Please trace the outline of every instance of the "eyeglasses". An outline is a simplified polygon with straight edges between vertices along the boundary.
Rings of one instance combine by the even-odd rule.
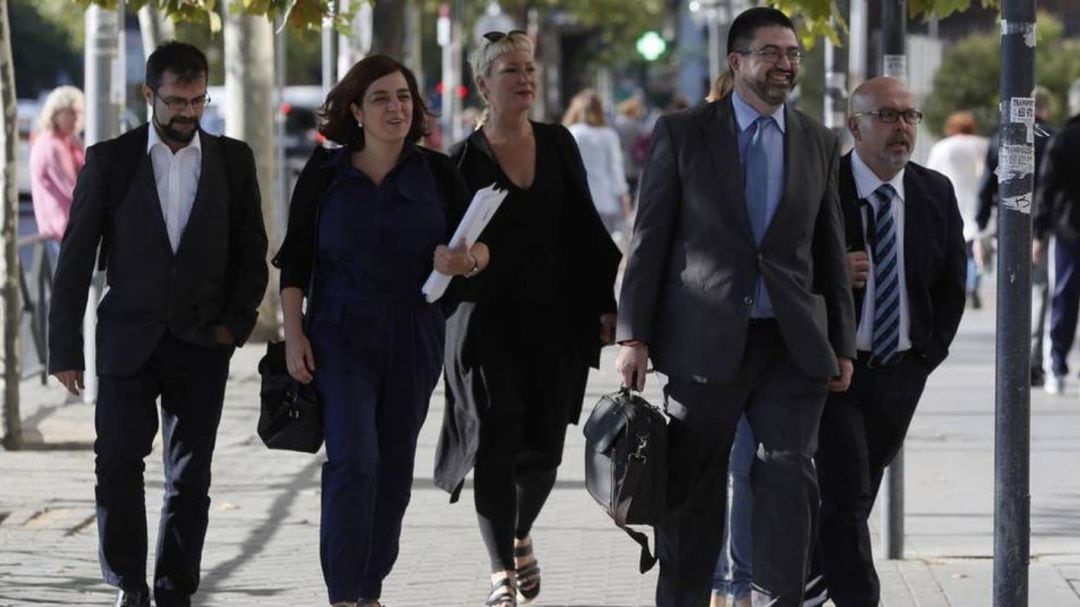
[[[165,98],[158,96],[155,90],[155,97],[164,103],[167,108],[174,112],[180,112],[190,105],[193,111],[199,111],[203,109],[212,102],[209,95],[205,95],[192,99],[187,99],[176,97],[171,97]]]
[[[495,43],[505,38],[512,37],[516,35],[527,36],[526,31],[515,29],[507,32],[491,31],[483,34],[483,37],[490,43]]]
[[[758,55],[764,61],[768,63],[777,63],[782,57],[786,57],[791,64],[799,64],[806,55],[806,53],[796,48],[790,48],[782,51],[779,47],[769,45],[760,49],[744,49],[736,51],[741,54],[749,54]]]
[[[913,109],[902,111],[890,108],[884,108],[875,110],[853,114],[853,117],[858,117],[866,115],[874,117],[886,124],[892,124],[896,123],[902,118],[907,125],[917,125],[923,120],[923,113]]]

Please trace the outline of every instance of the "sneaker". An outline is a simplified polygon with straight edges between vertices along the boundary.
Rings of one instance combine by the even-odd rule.
[[[1054,375],[1045,382],[1044,389],[1047,394],[1054,395],[1064,395],[1066,390],[1065,381],[1065,375]]]

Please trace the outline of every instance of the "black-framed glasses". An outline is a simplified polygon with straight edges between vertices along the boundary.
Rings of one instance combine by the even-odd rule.
[[[488,32],[481,35],[490,43],[495,43],[505,38],[517,35],[527,36],[527,32],[519,29],[515,29],[507,32],[493,31]]]
[[[180,112],[190,105],[193,111],[199,111],[203,109],[211,103],[211,97],[207,94],[191,99],[187,99],[179,97],[162,97],[155,91],[155,97],[163,103],[170,110],[174,112]]]
[[[886,124],[895,124],[902,118],[905,123],[909,125],[917,125],[923,120],[923,113],[917,110],[911,109],[901,111],[891,108],[881,108],[879,109],[854,114],[853,117],[868,116],[874,117]]]
[[[806,57],[806,53],[799,49],[795,48],[789,48],[784,50],[776,46],[769,45],[759,49],[743,49],[736,51],[742,54],[751,54],[759,56],[762,60],[768,63],[776,63],[780,61],[781,57],[785,57],[793,64],[799,64]]]

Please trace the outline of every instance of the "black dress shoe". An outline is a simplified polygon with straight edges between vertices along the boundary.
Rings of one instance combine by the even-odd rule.
[[[117,596],[115,607],[150,607],[149,593],[146,589],[128,591],[121,589]]]

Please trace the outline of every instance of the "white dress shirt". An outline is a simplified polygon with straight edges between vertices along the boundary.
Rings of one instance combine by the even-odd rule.
[[[149,129],[147,152],[151,157],[157,191],[171,246],[174,253],[178,250],[182,234],[189,219],[195,198],[201,173],[201,140],[198,132],[189,144],[175,153],[162,141],[155,127],[152,123]]]
[[[897,242],[897,268],[899,285],[899,339],[897,350],[904,351],[911,348],[909,306],[905,269],[904,240],[905,229],[904,218],[904,202],[905,194],[903,182],[905,172],[903,169],[888,182],[897,191],[891,209],[895,227]],[[873,249],[872,243],[867,242],[867,251],[871,261],[867,282],[861,317],[856,336],[857,351],[873,352],[873,325],[875,310],[875,287]],[[857,194],[860,199],[868,199],[875,216],[880,206],[875,196],[871,196],[884,182],[864,162],[859,156],[857,151],[852,151],[852,168]],[[864,236],[866,235],[867,223],[866,208],[860,207],[861,211]]]

